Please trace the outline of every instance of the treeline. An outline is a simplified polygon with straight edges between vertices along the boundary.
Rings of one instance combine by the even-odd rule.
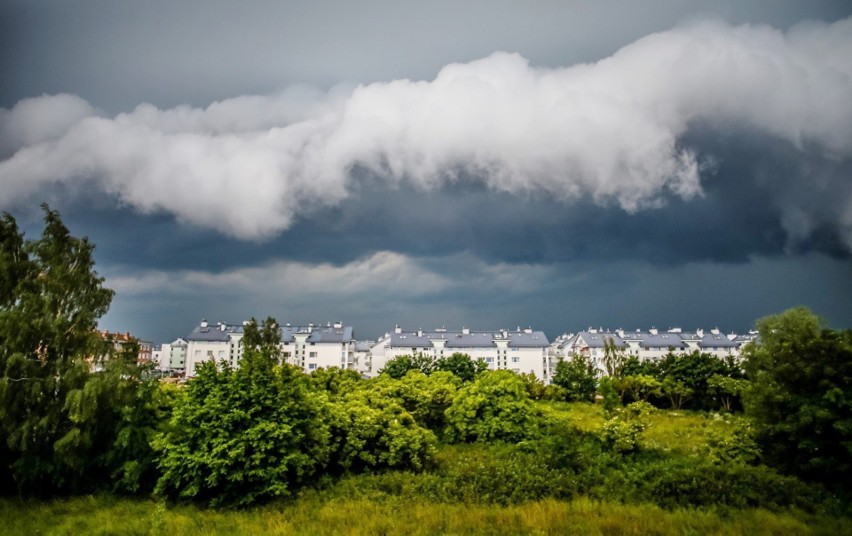
[[[115,493],[148,495],[212,506],[247,506],[309,490],[332,495],[352,484],[351,493],[398,493],[430,500],[506,503],[550,497],[567,498],[579,495],[624,501],[649,501],[664,505],[753,507],[846,508],[852,469],[852,332],[825,329],[811,312],[799,308],[758,321],[760,342],[745,349],[742,365],[700,354],[670,355],[656,363],[640,363],[609,347],[604,358],[609,375],[599,379],[589,360],[576,356],[559,364],[552,385],[545,386],[533,376],[490,370],[461,353],[436,361],[409,355],[389,362],[380,377],[365,381],[353,371],[319,370],[310,375],[281,362],[277,325],[273,318],[247,325],[241,367],[206,362],[185,387],[162,384],[137,363],[133,346],[118,348],[95,333],[97,319],[107,311],[112,295],[94,270],[89,241],[72,237],[56,213],[45,206],[45,230],[38,240],[26,240],[8,213],[0,221],[0,492],[24,496],[50,496],[106,490]],[[659,450],[643,441],[643,433],[660,408],[722,411],[734,424],[732,434],[711,440],[700,452],[687,455]],[[597,400],[605,415],[602,428],[584,431],[555,416],[549,404]],[[91,360],[107,355],[98,373]]]

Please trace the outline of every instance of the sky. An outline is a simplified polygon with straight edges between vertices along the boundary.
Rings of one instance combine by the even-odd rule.
[[[548,1],[234,1],[0,0],[0,210],[12,213],[30,238],[39,234],[42,201],[59,211],[72,233],[95,242],[96,269],[117,293],[100,327],[163,343],[188,334],[201,319],[236,323],[253,316],[300,324],[341,320],[354,327],[358,339],[374,339],[397,324],[405,328],[542,329],[549,337],[590,327],[749,330],[757,318],[805,304],[835,328],[852,328],[852,3],[846,1],[749,0]]]

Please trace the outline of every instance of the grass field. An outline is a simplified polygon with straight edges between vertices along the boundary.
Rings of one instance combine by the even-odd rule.
[[[669,511],[650,505],[625,505],[596,502],[580,499],[569,502],[547,500],[502,508],[493,506],[462,504],[443,504],[389,500],[381,502],[352,499],[321,502],[314,499],[304,499],[290,504],[275,504],[247,511],[213,511],[184,506],[170,508],[153,501],[122,500],[109,497],[85,497],[49,502],[0,501],[0,532],[11,535],[120,534],[142,535],[223,534],[342,534],[365,535],[388,534],[621,534],[650,535],[686,534],[774,535],[823,534],[852,534],[852,520],[753,510],[718,512],[689,509]]]

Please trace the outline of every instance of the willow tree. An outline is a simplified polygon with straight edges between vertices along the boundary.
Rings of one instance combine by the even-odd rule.
[[[126,371],[96,377],[90,370],[90,359],[104,348],[96,329],[98,319],[107,312],[114,293],[103,286],[104,279],[94,270],[93,245],[87,239],[72,236],[57,212],[43,204],[45,226],[39,239],[26,241],[13,216],[5,212],[0,220],[0,429],[3,433],[0,448],[0,487],[7,492],[51,494],[67,490],[85,489],[100,478],[108,468],[117,429],[121,429],[122,409],[114,404],[120,390],[106,378],[130,378]],[[136,394],[128,390],[125,395],[132,397]]]

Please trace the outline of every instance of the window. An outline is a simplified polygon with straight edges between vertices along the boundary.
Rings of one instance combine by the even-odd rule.
[[[308,365],[309,370],[316,370],[317,366],[315,363],[312,363]]]
[[[316,358],[317,356],[317,352],[310,352],[309,355],[310,358]]]
[[[485,359],[488,364],[493,363],[494,359],[492,357],[488,357]]]
[[[512,363],[519,363],[519,357],[517,356],[513,356],[512,359]]]
[[[287,358],[291,357],[291,353],[289,352],[283,352],[282,355],[285,358]]]

